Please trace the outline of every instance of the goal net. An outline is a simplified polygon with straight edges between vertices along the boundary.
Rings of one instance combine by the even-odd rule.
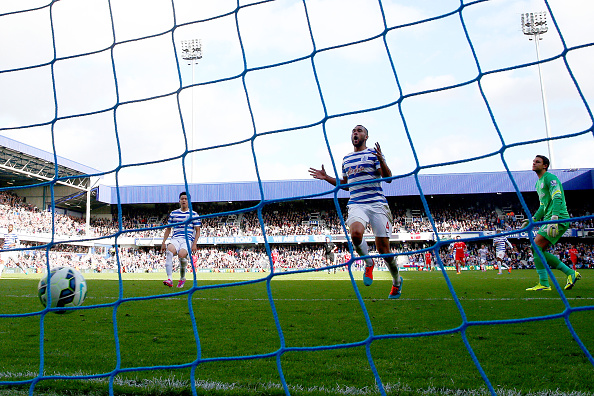
[[[369,128],[369,142],[379,142],[393,174],[391,181],[413,176],[421,207],[435,231],[434,210],[419,177],[426,174],[503,171],[514,187],[517,205],[527,217],[531,213],[511,171],[528,169],[535,154],[550,155],[553,169],[592,167],[593,119],[590,103],[593,91],[594,32],[583,8],[592,9],[587,1],[570,0],[520,2],[511,0],[437,1],[358,0],[168,1],[63,0],[57,1],[4,1],[0,6],[0,134],[101,170],[93,175],[114,186],[145,184],[183,184],[187,192],[194,183],[258,181],[261,199],[248,210],[255,214],[264,231],[262,211],[274,203],[332,196],[344,232],[346,228],[338,200],[340,188],[325,184],[308,194],[284,192],[281,198],[266,196],[262,181],[310,178],[306,169],[324,164],[329,175],[341,178],[341,158],[352,149],[349,131],[359,123]],[[284,392],[291,393],[280,359],[286,354],[365,347],[367,364],[364,372],[372,376],[379,392],[386,395],[385,381],[375,364],[374,350],[383,340],[458,334],[490,394],[497,393],[466,335],[470,327],[561,320],[589,362],[594,365],[592,355],[572,326],[572,313],[591,310],[593,306],[572,307],[563,293],[556,295],[563,308],[550,315],[498,320],[470,320],[446,271],[441,272],[462,320],[458,327],[422,333],[375,331],[368,308],[351,273],[352,290],[366,324],[366,336],[357,341],[299,349],[283,344],[272,354],[219,357],[234,362],[274,358]],[[44,329],[52,319],[47,310],[16,314],[0,313],[0,322],[38,318],[41,332],[39,371],[22,380],[0,376],[0,385],[29,385],[30,395],[47,379],[108,380],[111,395],[117,375],[136,370],[191,369],[191,379],[203,358],[184,364],[121,368],[120,351],[116,345],[116,368],[109,372],[48,375],[44,366]],[[130,285],[119,277],[116,302],[94,306],[93,298],[83,309],[107,310],[115,318],[129,301],[159,299],[161,295],[130,297]],[[271,270],[262,279],[269,285],[264,299],[281,341],[284,334],[269,282],[285,275]],[[395,255],[437,253],[452,241],[437,238],[432,246]],[[190,335],[200,357],[201,340],[191,303]],[[545,13],[547,31],[542,20],[530,27],[542,31],[525,31],[532,11]],[[60,242],[53,238],[42,247],[49,260],[51,247]],[[590,221],[593,217],[586,212],[574,214],[575,221]],[[69,177],[57,174],[47,183],[51,187]],[[215,219],[224,213],[205,213],[205,219]],[[272,247],[265,241],[266,253],[271,257]],[[121,336],[113,326],[116,344]],[[115,237],[127,232],[122,226]],[[195,285],[189,295],[202,288]],[[351,270],[352,260],[343,266]],[[555,288],[562,290],[551,275]]]

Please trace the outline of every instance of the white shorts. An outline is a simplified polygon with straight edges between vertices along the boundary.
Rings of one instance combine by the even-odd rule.
[[[506,254],[505,251],[497,251],[496,253],[496,257],[503,260],[504,259]]]
[[[481,264],[485,264],[487,262],[486,258],[481,258],[480,261]]]
[[[388,204],[354,204],[348,206],[348,215],[347,224],[349,227],[352,223],[357,222],[362,223],[366,228],[368,224],[372,227],[373,232],[376,237],[391,237],[393,219]]]
[[[1,254],[1,258],[4,264],[7,264],[9,260],[11,260],[16,263],[18,262],[18,251],[9,251],[7,252],[2,252]]]
[[[189,240],[187,243],[185,238],[175,238],[170,240],[169,244],[173,245],[175,247],[176,253],[179,253],[181,249],[186,250],[188,253],[188,243],[189,241],[190,247],[190,249],[193,242]]]

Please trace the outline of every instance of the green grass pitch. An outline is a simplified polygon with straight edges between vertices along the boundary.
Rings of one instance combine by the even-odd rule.
[[[0,381],[24,381],[23,385],[0,385],[0,395],[29,394],[29,382],[39,375],[41,326],[43,322],[44,376],[109,374],[118,369],[125,370],[114,377],[113,393],[129,395],[191,395],[191,363],[200,359],[194,378],[197,394],[222,395],[284,395],[275,354],[283,346],[287,349],[279,359],[289,392],[295,395],[379,394],[364,342],[371,339],[369,352],[388,395],[490,394],[464,343],[460,328],[464,319],[440,272],[402,272],[404,283],[401,300],[387,300],[390,284],[389,273],[376,271],[373,286],[363,287],[361,271],[352,273],[368,316],[364,314],[347,272],[319,272],[276,275],[270,282],[270,289],[280,328],[280,333],[271,308],[267,282],[241,283],[267,276],[253,273],[199,274],[194,290],[190,280],[182,291],[162,285],[163,274],[124,274],[121,288],[116,274],[85,274],[89,290],[84,307],[99,304],[99,308],[78,310],[64,315],[49,313],[42,316],[36,288],[40,275],[4,274],[0,286]],[[510,324],[471,325],[465,330],[466,338],[498,395],[594,395],[594,367],[574,340],[563,317]],[[520,270],[498,276],[496,271],[447,272],[468,322],[530,318],[563,313],[566,307],[557,292],[525,292],[538,281],[535,270]],[[43,379],[35,384],[34,395],[87,394],[108,394],[109,376],[82,380]],[[589,352],[594,352],[594,309],[573,310],[567,319]],[[584,270],[582,279],[573,290],[563,292],[571,308],[594,307],[594,271]],[[555,270],[558,282],[564,287],[565,278]]]

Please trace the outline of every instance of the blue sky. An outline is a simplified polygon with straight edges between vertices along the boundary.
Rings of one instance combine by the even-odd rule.
[[[568,69],[561,56],[542,65],[552,137],[576,134],[592,127],[592,120],[567,70],[572,71],[588,104],[594,103],[594,83],[591,71],[594,53],[594,28],[588,19],[594,12],[594,3],[585,0],[525,1],[505,0],[467,1],[459,14],[460,0],[403,1],[351,0],[305,0],[280,0],[262,3],[243,1],[236,15],[237,1],[195,2],[163,0],[115,0],[111,2],[112,21],[107,0],[62,0],[47,8],[48,1],[2,1],[0,10],[0,134],[45,150],[56,150],[58,155],[107,172],[101,183],[113,185],[121,154],[122,167],[117,174],[121,184],[182,183],[182,159],[186,146],[199,151],[186,157],[187,176],[195,182],[308,179],[308,167],[339,168],[342,157],[352,149],[349,138],[353,125],[362,124],[370,130],[370,145],[378,141],[395,176],[422,168],[421,173],[504,171],[500,155],[445,167],[438,164],[496,153],[504,146],[546,137],[537,66],[530,66],[493,73],[497,70],[525,65],[536,60],[535,45],[521,31],[520,14],[547,10],[549,4],[561,35],[549,17],[549,30],[540,42],[541,60],[556,57],[563,52],[563,39],[567,48],[586,45],[567,54]],[[590,133],[554,141],[553,168],[594,167],[594,139]],[[509,147],[503,153],[510,170],[530,169],[533,156],[547,153],[546,142]],[[174,45],[179,55],[181,39],[201,38],[204,57],[195,68],[193,89],[191,67],[180,58],[178,74]],[[55,55],[53,66],[57,111],[54,104],[51,63]],[[471,81],[461,86],[443,91],[426,92]],[[453,15],[418,24],[414,23],[449,13]],[[463,27],[467,30],[479,64],[474,57]],[[380,3],[389,29],[385,35]],[[42,7],[33,11],[10,14],[8,12]],[[13,129],[42,123],[49,125]],[[487,102],[496,120],[493,124]]]

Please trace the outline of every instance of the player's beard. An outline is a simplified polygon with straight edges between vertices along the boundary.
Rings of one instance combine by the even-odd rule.
[[[353,146],[358,149],[359,149],[365,146],[365,140],[358,137],[359,138],[352,137],[351,141],[352,141]]]

